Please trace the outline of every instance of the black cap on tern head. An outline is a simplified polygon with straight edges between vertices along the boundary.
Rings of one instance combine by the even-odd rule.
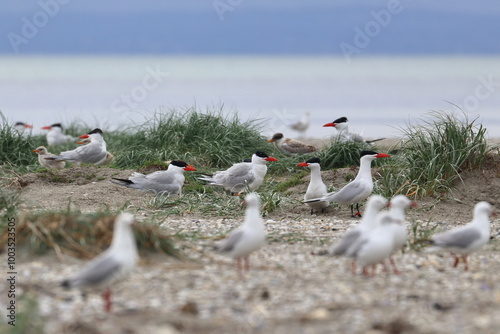
[[[62,129],[62,127],[61,123],[55,123],[49,126],[52,127],[58,127]]]
[[[361,151],[360,153],[360,157],[362,157],[366,155],[375,155],[379,153],[372,151]]]
[[[180,160],[174,160],[170,162],[170,164],[178,167],[184,168],[188,166],[189,165],[185,162]]]
[[[25,126],[26,124],[27,123],[21,122],[16,122],[14,126]]]
[[[103,135],[103,133],[101,129],[97,128],[95,128],[95,129],[87,133],[89,135],[98,133],[99,134]]]
[[[318,164],[320,163],[320,159],[316,157],[314,157],[310,159],[305,162],[309,164],[314,163],[318,163]]]
[[[348,122],[348,119],[346,117],[343,117],[339,118],[333,121],[333,123],[337,124],[338,123],[343,123]]]
[[[272,138],[274,140],[279,140],[283,138],[285,136],[281,133],[275,133]]]
[[[256,155],[259,157],[264,158],[268,158],[269,156],[265,153],[260,151],[256,151],[255,154]]]

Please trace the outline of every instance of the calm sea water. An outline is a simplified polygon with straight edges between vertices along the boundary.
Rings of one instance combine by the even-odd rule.
[[[500,57],[375,57],[359,58],[348,64],[343,58],[325,57],[187,57],[50,56],[0,57],[0,109],[10,122],[21,121],[33,123],[37,128],[56,122],[67,122],[79,119],[92,126],[113,128],[143,121],[161,106],[169,108],[187,108],[196,104],[201,110],[222,104],[227,112],[236,111],[244,118],[264,118],[268,120],[265,134],[281,131],[292,138],[298,134],[286,127],[309,110],[312,114],[312,125],[306,135],[316,137],[328,137],[334,129],[320,126],[342,116],[350,118],[351,131],[360,133],[368,137],[397,136],[401,133],[399,128],[424,116],[431,110],[458,110],[454,105],[462,106],[470,119],[477,118],[488,129],[490,137],[500,137]]]

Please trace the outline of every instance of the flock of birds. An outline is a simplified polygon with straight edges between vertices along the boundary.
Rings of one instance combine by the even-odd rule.
[[[358,264],[362,269],[362,275],[373,276],[377,264],[382,264],[386,272],[385,260],[389,260],[393,273],[399,273],[392,255],[405,245],[407,238],[407,225],[405,209],[417,206],[404,195],[397,195],[389,201],[380,195],[373,195],[373,181],[371,173],[371,161],[381,158],[390,158],[388,154],[364,150],[360,155],[360,166],[356,178],[337,191],[329,193],[321,177],[320,160],[315,157],[297,165],[311,169],[309,185],[304,196],[304,202],[313,212],[324,212],[331,201],[351,207],[351,216],[361,218],[359,223],[347,231],[341,239],[330,248],[329,255],[344,256],[352,260],[352,274],[356,273]],[[250,160],[236,163],[228,169],[199,177],[209,185],[221,187],[233,194],[247,192],[244,202],[247,206],[243,223],[216,246],[216,250],[235,259],[238,273],[249,269],[249,255],[266,244],[266,228],[260,212],[260,197],[254,192],[262,183],[267,171],[266,163],[279,160],[262,152],[255,152]],[[111,310],[111,287],[114,282],[124,278],[130,273],[137,263],[137,248],[132,226],[134,219],[131,214],[121,213],[115,220],[113,239],[110,248],[88,263],[82,271],[61,283],[65,287],[102,289],[106,312]],[[490,218],[495,215],[493,206],[486,202],[479,202],[474,206],[472,222],[464,226],[431,236],[428,241],[431,246],[428,250],[449,249],[454,259],[454,268],[462,261],[468,271],[467,255],[485,246],[490,237]],[[184,181],[183,171],[196,171],[195,167],[179,160],[170,161],[169,169],[148,174],[135,173],[127,179],[113,178],[112,183],[157,194],[180,195]],[[80,137],[85,143],[73,150],[62,152],[58,155],[48,153],[45,147],[36,148],[40,163],[48,168],[64,168],[63,162],[102,164],[107,158],[106,144],[101,129],[95,129]],[[311,150],[315,148],[300,142],[284,138],[282,134],[275,134],[269,141],[275,142],[282,151],[286,150],[288,154],[307,153],[297,149]],[[364,140],[347,131],[347,118],[343,117],[324,126],[335,126],[339,131],[339,137],[345,140]],[[61,143],[64,135],[59,123],[46,128],[51,134],[52,143]],[[359,212],[359,203],[368,198],[363,215]]]

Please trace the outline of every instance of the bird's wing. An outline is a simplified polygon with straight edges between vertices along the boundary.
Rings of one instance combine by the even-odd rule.
[[[350,203],[363,192],[365,188],[361,182],[357,181],[353,181],[345,186],[337,192],[332,194],[328,194],[323,198],[327,198],[327,200],[336,202],[341,203]]]
[[[285,141],[282,145],[283,149],[291,153],[307,153],[314,152],[317,150],[315,146],[305,144],[305,143],[295,140],[289,140]]]
[[[450,231],[434,235],[431,239],[436,246],[445,247],[467,248],[471,245],[477,240],[481,238],[481,234],[479,230],[472,227],[468,227],[468,228]]]
[[[70,286],[74,286],[76,287],[80,286],[97,285],[109,279],[113,276],[118,274],[122,265],[109,253],[103,253],[103,255],[96,258],[88,264],[88,266],[83,269],[83,271],[76,276],[70,279]]]
[[[252,183],[255,179],[255,174],[253,173],[252,164],[246,163],[238,163],[227,170],[225,177],[225,182],[228,187],[232,189],[234,187],[241,186]]]
[[[217,250],[221,252],[231,252],[236,246],[243,238],[244,234],[244,230],[240,229],[233,232],[229,235],[227,239],[224,240],[221,244],[217,246]]]
[[[350,247],[358,240],[362,233],[358,230],[350,230],[345,233],[340,242],[333,247],[330,252],[333,255],[341,255],[345,254]]]

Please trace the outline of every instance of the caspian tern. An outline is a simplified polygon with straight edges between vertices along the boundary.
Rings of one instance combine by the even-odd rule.
[[[114,161],[114,155],[109,152],[106,152],[106,159],[101,163],[95,165],[107,165]],[[82,145],[86,145],[90,143],[91,142],[91,138],[89,137],[76,142],[76,144]]]
[[[102,297],[104,299],[106,312],[111,312],[111,292],[110,288],[112,284],[127,277],[132,271],[136,265],[138,256],[136,242],[131,225],[135,222],[132,215],[128,213],[121,213],[115,220],[113,238],[109,248],[91,261],[87,265],[81,272],[70,278],[62,282],[62,286],[68,288],[94,289],[103,290]]]
[[[308,111],[306,111],[300,120],[290,125],[291,128],[296,131],[302,133],[300,134],[304,135],[310,125],[310,112]]]
[[[90,132],[79,137],[81,139],[90,138],[91,142],[89,144],[81,146],[73,150],[61,152],[60,155],[51,157],[46,157],[47,160],[62,160],[80,163],[89,163],[97,165],[101,164],[106,160],[107,154],[106,148],[106,144],[103,137],[103,133],[100,129],[96,128]]]
[[[63,133],[63,129],[61,123],[56,123],[49,126],[45,126],[40,129],[49,130],[49,131],[46,135],[47,142],[49,146],[56,145],[61,145],[73,140],[74,138],[70,136]]]
[[[249,255],[263,246],[266,236],[266,231],[264,223],[260,213],[260,199],[256,193],[249,193],[245,198],[245,202],[247,207],[243,224],[237,229],[232,231],[227,238],[223,240],[216,246],[216,250],[229,256],[236,260],[237,269],[240,274],[242,270],[241,261],[243,259],[245,263],[245,270],[249,271]]]
[[[173,160],[166,171],[157,171],[146,175],[141,173],[133,173],[132,176],[127,179],[112,178],[111,182],[120,185],[135,189],[146,191],[150,191],[158,195],[164,194],[165,195],[180,195],[185,179],[184,174],[183,176],[184,171],[197,171],[192,165],[188,165],[186,162],[178,160]]]
[[[310,182],[304,196],[304,201],[324,196],[328,193],[327,187],[322,181],[320,165],[320,158],[313,158],[303,162],[296,165],[299,167],[308,167],[311,171],[310,178]],[[329,203],[322,201],[307,203],[305,204],[311,208],[311,215],[316,211],[324,212]]]
[[[381,138],[373,140],[366,140],[361,136],[357,134],[349,132],[348,125],[348,119],[345,117],[341,117],[330,123],[325,124],[323,127],[334,127],[338,132],[337,139],[342,142],[346,142],[350,141],[355,142],[365,142],[369,144],[378,141],[385,139],[386,138]]]
[[[219,186],[224,188],[232,193],[238,194],[247,187],[252,191],[255,191],[262,183],[267,172],[267,168],[266,163],[269,161],[277,161],[279,160],[264,153],[258,151],[252,155],[252,159],[250,163],[244,162],[235,164],[225,171],[219,171],[212,175],[203,175],[199,180],[208,181],[210,186]]]
[[[375,273],[375,268],[376,264],[381,263],[390,256],[394,249],[394,230],[397,225],[403,224],[403,221],[396,219],[388,212],[382,212],[376,216],[376,226],[359,240],[347,251],[346,255],[355,259],[358,264],[363,267],[362,274],[367,276],[368,274],[367,268],[372,264],[373,270],[373,276]]]
[[[390,155],[383,153],[379,153],[371,151],[362,151],[360,155],[360,167],[356,178],[338,191],[329,193],[321,197],[304,201],[304,203],[319,202],[317,201],[334,202],[346,205],[351,205],[351,213],[353,217],[360,216],[359,207],[359,202],[367,198],[373,192],[373,181],[371,173],[371,163],[374,159],[391,157]],[[357,213],[354,215],[354,204],[356,204]]]
[[[309,153],[317,151],[317,149],[315,146],[306,144],[300,141],[288,138],[284,138],[283,133],[275,133],[272,138],[267,141],[273,144],[273,141],[280,151],[287,155],[293,155],[300,154]]]
[[[49,169],[61,169],[65,167],[65,161],[50,160],[44,159],[47,157],[51,156],[55,156],[55,154],[49,153],[45,147],[41,146],[32,151],[38,154],[38,160],[40,164],[41,165]]]
[[[31,129],[34,127],[31,125],[27,124],[23,122],[16,122],[14,126],[14,128],[18,133],[22,135],[26,130],[27,129]]]
[[[416,203],[407,198],[405,195],[396,195],[391,199],[390,204],[390,213],[392,217],[398,220],[403,222],[403,224],[399,224],[395,226],[394,231],[394,250],[396,251],[401,249],[405,245],[407,238],[407,224],[405,210],[409,207],[417,207]],[[389,258],[394,273],[399,273],[391,254]]]
[[[434,250],[434,248],[446,249],[450,251],[455,260],[453,267],[457,267],[461,258],[464,263],[466,272],[468,269],[467,255],[483,247],[490,240],[490,217],[496,215],[493,206],[487,202],[483,201],[476,204],[473,213],[473,220],[467,225],[444,232],[433,235],[430,239],[432,244],[437,247],[433,247],[429,250]],[[460,257],[455,254],[461,254]]]

